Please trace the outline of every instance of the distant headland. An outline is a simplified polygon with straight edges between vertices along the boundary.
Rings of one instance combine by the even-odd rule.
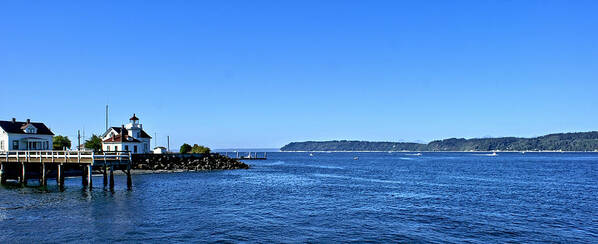
[[[531,138],[508,137],[494,138],[475,138],[471,139],[457,138],[453,138],[433,141],[427,144],[420,143],[398,142],[387,142],[353,141],[345,140],[292,142],[282,147],[280,151],[390,151],[598,151],[598,131],[590,132],[564,133],[551,134],[543,136]]]

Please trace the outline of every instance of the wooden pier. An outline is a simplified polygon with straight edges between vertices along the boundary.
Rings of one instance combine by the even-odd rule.
[[[218,154],[224,155],[231,158],[241,160],[266,160],[267,158],[267,152],[257,153],[259,152],[221,152]]]
[[[132,157],[130,152],[116,151],[107,152],[75,151],[4,151],[0,153],[0,183],[4,184],[9,179],[13,179],[22,184],[27,184],[28,177],[34,173],[38,173],[38,178],[42,186],[47,185],[47,179],[51,176],[55,177],[58,185],[64,187],[65,169],[73,170],[81,172],[83,186],[91,188],[93,184],[92,177],[94,170],[102,174],[104,186],[114,187],[114,178],[113,174],[114,170],[122,170],[127,176],[127,183],[128,187],[132,187],[131,173],[130,175]]]

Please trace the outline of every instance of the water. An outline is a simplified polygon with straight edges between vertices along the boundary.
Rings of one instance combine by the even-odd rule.
[[[100,188],[101,178],[94,178],[96,187],[91,192],[81,189],[81,178],[67,179],[65,192],[60,192],[53,184],[46,189],[34,187],[24,188],[5,187],[0,190],[0,243],[27,242],[151,242],[163,241],[176,242],[220,241],[247,242],[464,242],[484,243],[493,242],[598,242],[598,154],[588,153],[500,153],[496,158],[470,153],[424,153],[422,157],[403,153],[315,153],[313,158],[307,153],[269,153],[269,161],[248,161],[253,167],[249,170],[164,174],[133,175],[134,188],[127,192],[125,177],[117,177],[116,188],[113,192]]]

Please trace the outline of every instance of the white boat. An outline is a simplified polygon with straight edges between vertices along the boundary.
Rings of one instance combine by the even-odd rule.
[[[314,156],[313,153],[310,153],[309,156],[312,157]]]
[[[354,157],[354,160],[358,160],[360,158],[358,157]]]
[[[496,152],[491,153],[493,154],[487,154],[487,156],[498,156]]]

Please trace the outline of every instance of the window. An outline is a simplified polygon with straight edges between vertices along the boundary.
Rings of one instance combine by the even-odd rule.
[[[118,146],[115,146],[114,151],[118,151]]]
[[[110,146],[107,146],[106,149],[108,151],[110,151]]]
[[[137,145],[135,145],[134,148],[134,153],[137,153]]]
[[[129,151],[129,149],[128,145],[125,145],[125,151]]]
[[[19,150],[19,144],[18,140],[13,140],[13,147],[12,145],[13,149],[14,150]]]
[[[3,142],[5,141],[0,141],[0,150],[4,150],[4,143]]]

